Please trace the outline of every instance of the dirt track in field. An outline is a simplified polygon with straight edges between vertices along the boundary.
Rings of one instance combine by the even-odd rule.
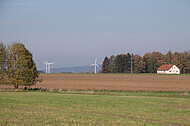
[[[44,80],[42,82],[35,85],[32,87],[39,87],[49,89],[98,89],[119,90],[136,90],[157,91],[190,91],[190,75],[146,75],[142,74],[138,75],[122,74],[42,74],[41,73],[40,78]],[[0,84],[0,88],[4,88],[8,86],[1,86]]]
[[[99,89],[118,90],[137,90],[158,91],[190,91],[190,76],[188,75],[140,75],[120,74],[41,74],[40,76],[43,80],[43,82],[36,84],[35,87],[38,87],[52,89]]]

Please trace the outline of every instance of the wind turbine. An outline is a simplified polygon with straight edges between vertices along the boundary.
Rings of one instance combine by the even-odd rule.
[[[97,62],[97,58],[95,59],[95,63],[90,66],[95,66],[95,70],[94,72],[96,75],[97,71],[96,73],[96,67],[99,67],[101,69],[98,65]]]
[[[50,68],[51,70],[50,65],[56,63],[54,62],[50,62],[50,63],[44,60],[45,61],[41,61],[45,64],[46,64],[46,73],[51,73]]]
[[[45,61],[41,61],[46,65],[46,73],[48,73],[48,65]]]

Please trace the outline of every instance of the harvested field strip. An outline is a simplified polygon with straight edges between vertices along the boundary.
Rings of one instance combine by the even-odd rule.
[[[143,74],[93,74],[40,74],[40,79],[44,80],[42,82],[35,85],[33,87],[45,89],[63,89],[72,90],[81,89],[88,90],[86,89],[97,90],[101,90],[105,89],[110,90],[128,90],[135,91],[139,90],[146,91],[179,91],[190,92],[190,75],[157,75],[147,74],[149,75]],[[13,88],[12,84],[8,86],[4,85],[0,85],[0,89],[4,88]]]
[[[169,75],[171,76],[163,75],[146,75],[142,74],[138,75],[122,74],[41,74],[40,76],[43,80],[43,82],[36,85],[36,87],[56,89],[95,89],[100,90],[104,89],[111,90],[136,90],[155,91],[190,91],[190,75],[185,76],[177,75]]]

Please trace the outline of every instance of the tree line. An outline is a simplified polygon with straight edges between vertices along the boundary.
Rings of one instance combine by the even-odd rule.
[[[129,53],[125,54],[121,54],[116,56],[113,55],[108,58],[107,55],[104,59],[102,67],[102,73],[132,73],[130,72],[137,73],[156,73],[158,68],[162,65],[165,64],[173,64],[177,66],[180,70],[180,73],[183,74],[189,74],[190,72],[190,51],[186,51],[181,53],[177,52],[171,53],[173,52],[169,51],[165,55],[159,52],[149,52],[144,55],[145,56],[141,56],[137,54],[134,55]]]
[[[23,44],[19,43],[15,43],[8,46],[6,46],[2,43],[0,43],[0,84],[13,84],[15,88],[18,88],[19,85],[30,86],[35,84],[35,83],[40,80],[37,79],[39,75],[36,67],[36,64],[34,63],[32,53],[28,50],[27,50]]]

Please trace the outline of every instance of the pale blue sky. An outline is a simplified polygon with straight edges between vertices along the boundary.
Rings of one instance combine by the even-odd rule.
[[[147,52],[159,51],[165,54],[168,50],[182,52],[190,49],[190,0],[0,0],[0,41],[6,44],[20,41],[33,53],[35,62],[36,62],[38,69],[45,69],[45,65],[40,60],[55,61],[56,63],[51,67],[82,66],[89,65],[93,63],[96,57],[98,58],[98,63],[102,62],[105,56],[115,55],[123,53],[131,53],[143,55]]]

